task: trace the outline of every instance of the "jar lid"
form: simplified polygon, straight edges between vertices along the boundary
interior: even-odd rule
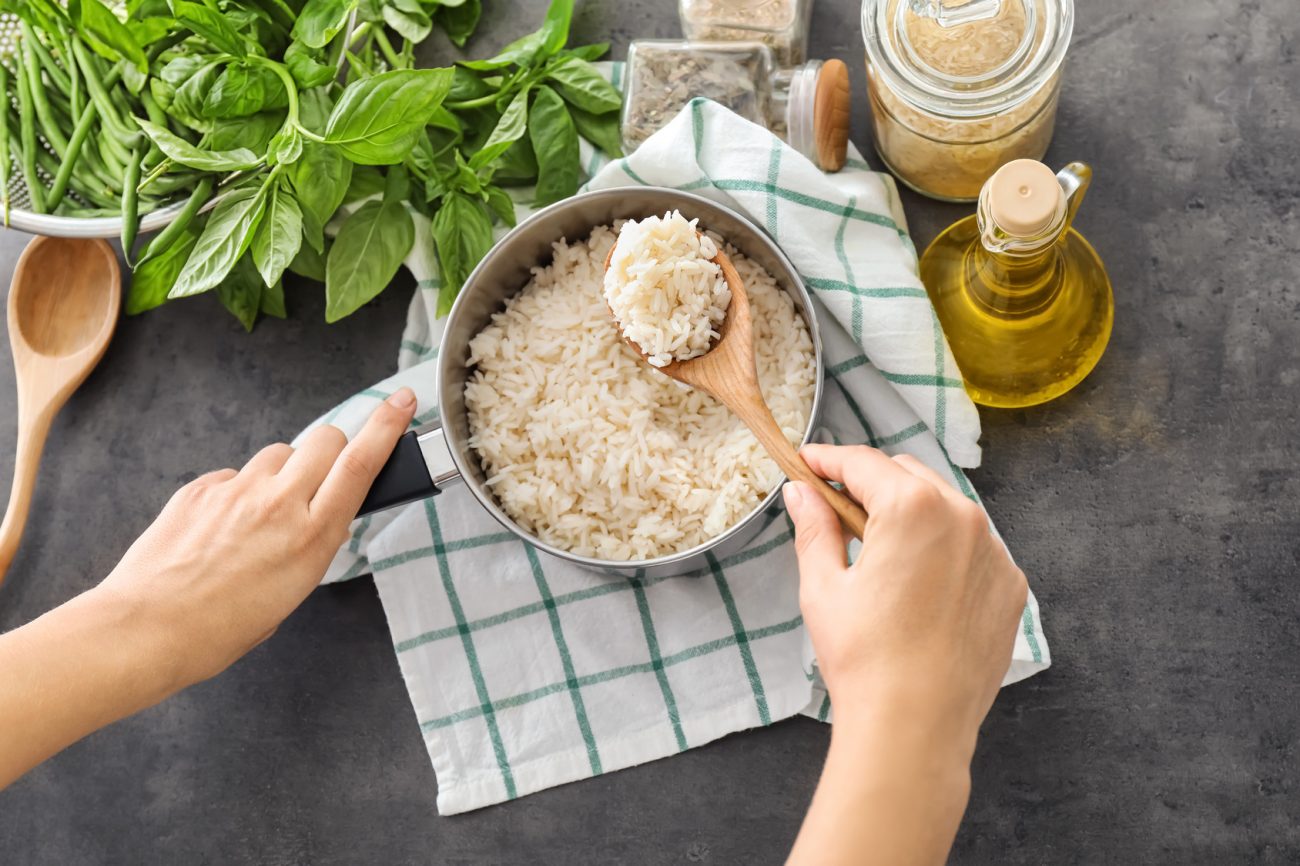
[[[818,76],[814,98],[813,117],[817,164],[825,171],[836,172],[842,168],[846,160],[850,128],[851,108],[850,78],[847,66],[841,60],[831,59],[823,63]]]
[[[1030,98],[1061,67],[1073,30],[1073,0],[863,0],[862,25],[868,61],[893,93],[925,112],[965,119],[992,115],[1013,107]]]

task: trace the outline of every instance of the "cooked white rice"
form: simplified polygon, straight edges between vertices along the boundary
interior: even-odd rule
[[[705,354],[718,337],[731,295],[720,266],[712,261],[719,249],[712,239],[697,232],[697,219],[689,221],[675,210],[662,216],[623,222],[603,283],[605,299],[624,335],[641,348],[650,364],[660,368],[674,360],[683,361]]]
[[[471,438],[497,500],[518,524],[554,546],[612,562],[647,559],[690,548],[725,531],[754,508],[782,476],[746,427],[715,399],[647,367],[621,339],[606,309],[602,288],[603,261],[616,236],[610,227],[601,227],[586,242],[556,242],[551,266],[533,269],[533,278],[470,344],[470,374],[465,393]],[[750,297],[758,373],[766,400],[790,441],[797,444],[806,428],[816,386],[811,338],[791,299],[759,265],[728,249]]]

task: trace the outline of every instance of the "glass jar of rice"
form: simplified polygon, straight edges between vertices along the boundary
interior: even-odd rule
[[[679,0],[679,17],[684,35],[691,41],[755,41],[768,45],[780,66],[792,66],[803,62],[806,56],[813,0]]]
[[[1062,66],[1072,33],[1074,0],[863,0],[861,15],[875,148],[887,167],[908,186],[925,195],[948,201],[973,201],[988,178],[1002,165],[1017,158],[1042,159],[1053,134]]]

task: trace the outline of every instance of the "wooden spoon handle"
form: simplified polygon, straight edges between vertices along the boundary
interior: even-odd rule
[[[826,499],[845,527],[854,537],[861,539],[864,535],[867,518],[865,510],[847,495],[829,484],[811,469],[788,440],[761,397],[758,402],[747,400],[731,408],[746,424],[787,477],[811,485]]]
[[[41,455],[57,408],[47,404],[33,412],[23,412],[20,402],[20,407],[16,453],[10,497],[0,529],[0,582],[2,582],[15,556],[29,513]]]

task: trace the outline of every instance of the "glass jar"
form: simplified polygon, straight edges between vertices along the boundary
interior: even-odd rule
[[[748,120],[766,127],[824,170],[837,171],[843,166],[847,149],[850,110],[849,77],[844,62],[812,60],[790,69],[779,68],[769,47],[755,42],[694,42],[679,40],[636,40],[629,46],[622,116],[622,138],[625,152],[632,153],[652,134],[672,120],[694,97],[711,99]]]
[[[757,41],[770,47],[779,66],[792,66],[803,62],[806,57],[812,6],[812,0],[679,0],[679,15],[683,32],[689,41]]]
[[[901,181],[922,194],[948,201],[974,201],[988,178],[1002,165],[1017,158],[1042,159],[1053,134],[1062,65],[1073,30],[1073,0],[862,0],[862,23],[874,144],[883,162]]]

